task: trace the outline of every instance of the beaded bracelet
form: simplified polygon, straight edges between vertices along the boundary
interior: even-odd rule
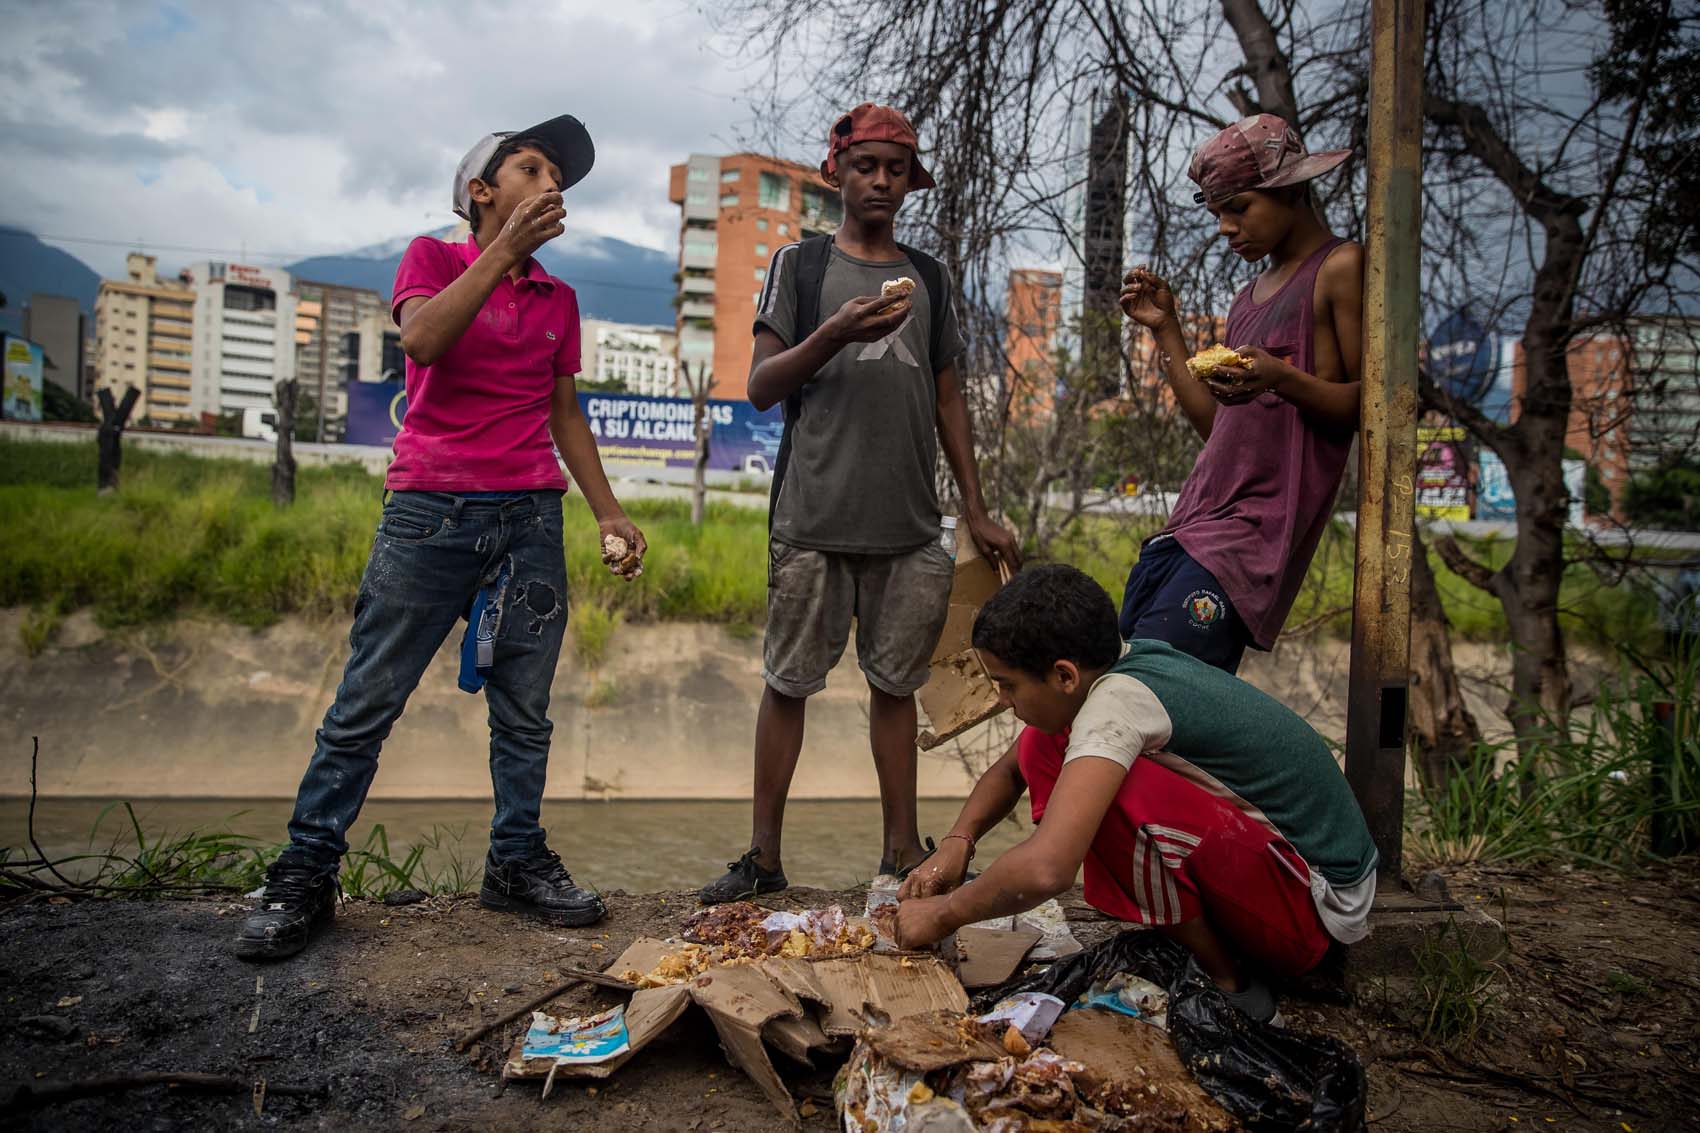
[[[960,839],[966,842],[968,846],[969,861],[972,861],[976,852],[976,841],[971,835],[960,833],[950,833],[943,836],[940,840],[941,842],[952,838]]]

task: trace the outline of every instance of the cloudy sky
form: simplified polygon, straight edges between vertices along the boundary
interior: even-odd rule
[[[106,273],[120,268],[125,248],[90,241],[217,249],[268,262],[364,245],[450,223],[449,182],[458,157],[484,132],[521,128],[564,111],[581,116],[595,139],[599,159],[592,175],[568,196],[568,225],[663,249],[676,242],[677,209],[666,200],[666,168],[691,153],[739,149],[751,122],[748,93],[762,78],[718,44],[700,6],[679,0],[481,0],[474,4],[392,0],[296,2],[144,3],[116,0],[27,0],[7,6],[7,66],[0,70],[0,222],[30,228]],[[163,250],[162,261],[187,262],[200,255]]]

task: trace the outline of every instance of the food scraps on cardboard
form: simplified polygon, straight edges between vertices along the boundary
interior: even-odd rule
[[[712,967],[745,964],[764,957],[801,958],[850,955],[871,948],[876,940],[875,933],[865,924],[848,922],[840,905],[797,913],[771,911],[746,902],[736,902],[700,910],[685,921],[684,943],[661,957],[646,973],[630,968],[618,972],[619,977],[644,989],[686,983]]]
[[[1215,1133],[1238,1128],[1231,1116],[1198,1087],[1168,1044],[1167,1035],[1137,1020],[1098,1011],[1068,1012],[1055,1026],[1060,1033],[1074,1016],[1092,1016],[1085,1027],[1067,1027],[1068,1047],[1028,1045],[1020,1031],[988,1016],[973,1018],[942,1013],[915,1016],[863,1033],[835,1085],[844,1133],[917,1133],[1022,1133],[1028,1131],[1138,1130],[1142,1133]],[[1135,1058],[1144,1058],[1155,1070],[1139,1065]]]

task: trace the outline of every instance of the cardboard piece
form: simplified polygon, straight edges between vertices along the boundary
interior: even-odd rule
[[[1001,984],[1013,975],[1027,955],[1043,937],[1039,930],[1023,925],[1011,930],[988,928],[970,925],[958,930],[956,936],[959,962],[958,977],[965,988],[976,990]]]
[[[1083,1063],[1087,1070],[1075,1077],[1087,1090],[1113,1089],[1133,1098],[1148,1099],[1153,1107],[1184,1113],[1186,1133],[1219,1133],[1240,1128],[1231,1115],[1199,1085],[1182,1062],[1166,1031],[1138,1019],[1106,1010],[1090,1009],[1066,1011],[1051,1029],[1046,1043],[1061,1056]]]
[[[931,658],[929,679],[917,695],[927,716],[929,728],[921,733],[917,740],[920,750],[931,750],[972,727],[999,714],[1003,710],[996,691],[971,647],[972,626],[981,606],[1002,586],[998,571],[980,553],[965,530],[959,530],[955,574],[945,624]]]
[[[868,1028],[932,1011],[965,1012],[968,996],[952,971],[932,956],[858,954],[819,960],[771,957],[748,963],[712,967],[686,984],[636,990],[626,1010],[629,1052],[597,1064],[558,1064],[552,1059],[524,1059],[522,1037],[502,1070],[505,1078],[606,1078],[674,1022],[692,1002],[708,1013],[730,1062],[748,1074],[789,1121],[799,1121],[793,1100],[768,1055],[768,1046],[807,1064],[811,1053]],[[645,937],[634,942],[609,966],[609,972],[648,971],[680,945]]]

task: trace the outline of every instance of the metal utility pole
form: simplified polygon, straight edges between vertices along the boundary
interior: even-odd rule
[[[1352,645],[1347,716],[1346,773],[1379,852],[1382,874],[1395,877],[1400,873],[1405,780],[1410,637],[1410,588],[1413,547],[1419,305],[1420,169],[1423,88],[1424,0],[1373,0],[1369,95],[1368,180],[1358,521]]]

